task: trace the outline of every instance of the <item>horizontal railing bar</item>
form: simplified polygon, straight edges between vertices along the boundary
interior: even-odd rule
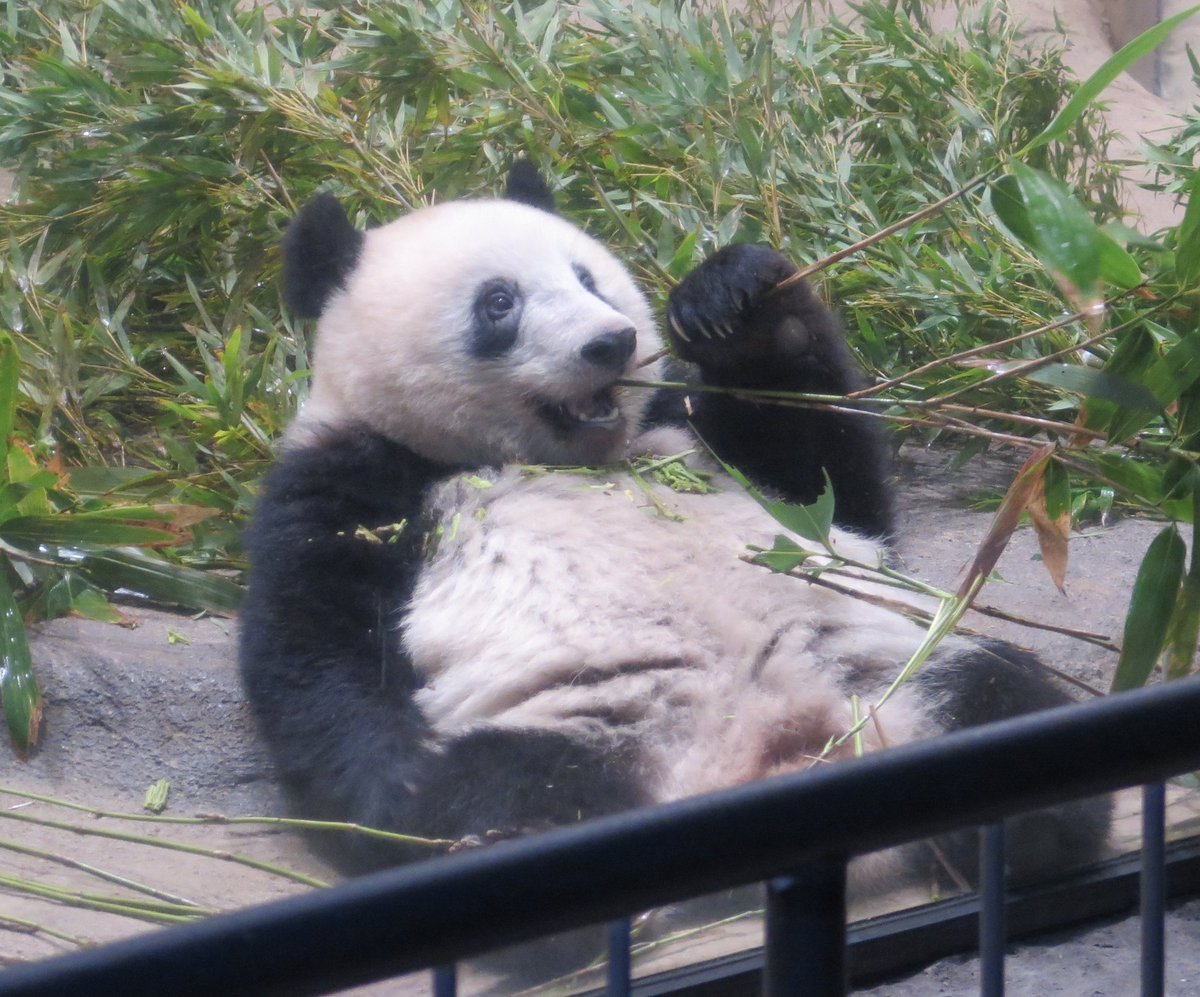
[[[861,853],[1069,799],[1151,782],[1199,767],[1200,678],[1187,680],[987,725],[850,761],[653,808],[638,810],[456,856],[388,870],[325,890],[10,970],[0,976],[0,993],[8,997],[113,992],[128,997],[162,994],[165,980],[175,996],[318,994],[464,958],[497,947],[762,879],[829,852]]]

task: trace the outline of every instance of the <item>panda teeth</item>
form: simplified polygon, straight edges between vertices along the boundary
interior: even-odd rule
[[[611,398],[606,395],[600,395],[581,402],[564,402],[561,407],[564,414],[572,421],[583,424],[601,425],[615,422],[619,417],[618,409]]]

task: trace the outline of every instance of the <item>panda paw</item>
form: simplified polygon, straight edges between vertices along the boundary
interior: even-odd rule
[[[725,368],[768,359],[780,349],[771,315],[789,294],[785,291],[773,293],[780,282],[795,272],[795,268],[784,256],[765,246],[750,244],[737,244],[721,249],[689,274],[669,295],[666,324],[673,348],[681,358],[709,368]]]

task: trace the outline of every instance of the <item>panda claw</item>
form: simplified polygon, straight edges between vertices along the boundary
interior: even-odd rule
[[[676,317],[673,311],[669,311],[667,317],[670,328],[679,338],[685,342],[690,343],[691,339],[685,332],[681,324]]]

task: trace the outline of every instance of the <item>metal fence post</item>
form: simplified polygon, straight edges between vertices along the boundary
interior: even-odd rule
[[[608,929],[608,952],[606,997],[629,997],[631,976],[631,924],[629,919],[620,919],[610,923]]]
[[[846,859],[840,856],[830,856],[813,862],[788,876],[777,877],[767,882],[764,994],[768,997],[842,997],[847,991],[846,934]]]
[[[980,832],[980,876],[979,881],[980,903],[979,930],[980,965],[980,997],[1003,997],[1005,985],[1004,965],[1007,934],[1005,900],[1005,843],[1003,822],[983,826]]]
[[[1141,997],[1162,997],[1165,986],[1165,912],[1166,894],[1165,871],[1165,786],[1162,782],[1143,786],[1142,864],[1140,886],[1141,952]]]

